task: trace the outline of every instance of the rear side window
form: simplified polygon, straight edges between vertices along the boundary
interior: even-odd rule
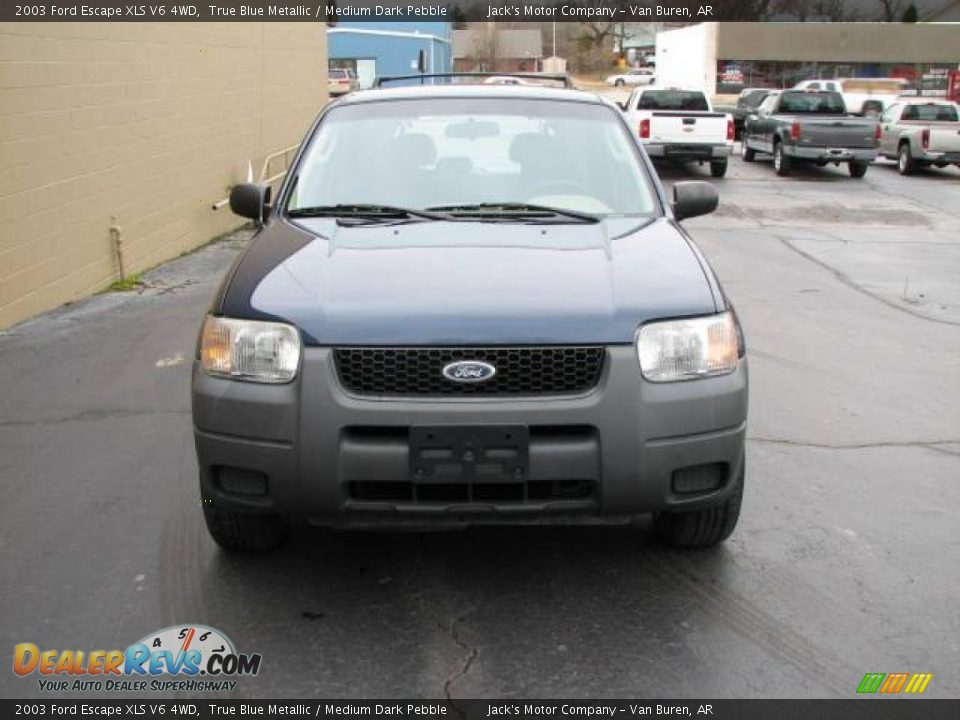
[[[786,92],[781,95],[779,111],[783,113],[796,114],[845,114],[846,110],[841,94],[830,92],[814,92],[800,91],[798,92]]]
[[[955,106],[931,104],[929,105],[907,105],[904,109],[901,118],[903,120],[935,122],[958,122],[958,114]]]
[[[702,92],[674,90],[656,90],[643,92],[640,98],[638,109],[645,110],[672,110],[695,111],[708,111],[709,109],[705,96]]]

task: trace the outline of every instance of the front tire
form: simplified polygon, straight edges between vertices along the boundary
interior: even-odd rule
[[[848,171],[851,177],[856,178],[863,178],[867,172],[869,166],[867,163],[853,162],[848,162]]]
[[[789,175],[791,170],[791,165],[790,158],[783,152],[783,143],[778,141],[774,143],[773,154],[773,163],[775,172],[778,176],[785,177]]]
[[[721,543],[731,535],[738,522],[743,495],[745,460],[744,460],[732,495],[720,504],[700,510],[683,512],[669,511],[659,512],[654,519],[654,533],[660,542],[671,547],[684,549],[713,547]]]
[[[916,170],[917,164],[911,152],[909,143],[904,143],[899,147],[898,158],[898,170],[900,174],[905,176],[912,175]]]
[[[623,87],[625,84],[624,80],[620,79],[617,79],[614,84],[617,87]]]
[[[741,141],[741,159],[745,162],[754,162],[756,154],[755,150],[748,147],[745,137]]]
[[[281,518],[273,515],[238,512],[234,510],[217,507],[210,502],[205,501],[203,511],[209,534],[220,547],[229,552],[254,553],[271,551],[281,546],[289,535],[289,528]]]
[[[710,169],[712,177],[717,178],[723,178],[727,171],[728,163],[726,159],[723,160],[710,162]]]

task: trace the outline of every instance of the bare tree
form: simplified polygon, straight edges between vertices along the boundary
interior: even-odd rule
[[[816,0],[777,0],[775,7],[777,12],[793,16],[801,22],[805,22],[815,11]]]
[[[881,20],[888,22],[894,22],[899,21],[905,10],[905,5],[903,0],[877,0],[880,6]]]
[[[474,66],[474,70],[482,72],[495,72],[500,52],[499,34],[494,24],[489,23],[475,24],[472,30],[472,44],[469,58]]]
[[[846,9],[846,0],[776,0],[775,8],[777,12],[795,16],[799,21],[804,22],[815,18],[819,20],[825,18],[831,21],[851,21],[857,18],[856,12]]]

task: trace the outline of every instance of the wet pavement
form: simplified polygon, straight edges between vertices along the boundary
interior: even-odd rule
[[[47,648],[122,648],[162,626],[200,622],[222,629],[242,651],[263,654],[262,672],[239,683],[236,697],[851,697],[864,672],[933,672],[928,697],[960,697],[960,576],[960,282],[960,174],[951,168],[902,179],[892,165],[875,165],[861,182],[836,169],[801,168],[792,179],[776,178],[767,162],[746,165],[734,158],[728,178],[718,181],[722,206],[716,214],[686,222],[737,306],[747,335],[752,380],[745,503],[739,528],[722,549],[682,554],[655,545],[646,520],[620,527],[481,528],[451,533],[306,531],[280,552],[260,557],[226,556],[207,537],[201,517],[189,411],[189,369],[199,324],[213,291],[246,236],[245,232],[149,273],[142,292],[100,295],[0,333],[0,648],[28,641]],[[0,672],[0,695],[39,696],[37,681]],[[664,167],[666,182],[710,173]]]

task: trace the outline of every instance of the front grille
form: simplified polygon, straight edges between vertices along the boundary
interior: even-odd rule
[[[405,347],[383,348],[363,347],[339,348],[334,351],[337,372],[343,386],[351,392],[363,395],[478,396],[559,395],[579,394],[594,388],[599,382],[605,357],[605,348],[593,346],[516,346],[512,347]],[[460,360],[482,361],[493,365],[497,372],[491,380],[475,383],[460,383],[447,379],[441,372],[447,364]]]
[[[348,483],[348,494],[351,500],[419,504],[444,503],[480,504],[487,503],[540,503],[554,501],[588,500],[596,495],[596,485],[592,480],[572,480],[486,483],[423,483],[380,481],[356,481]]]

